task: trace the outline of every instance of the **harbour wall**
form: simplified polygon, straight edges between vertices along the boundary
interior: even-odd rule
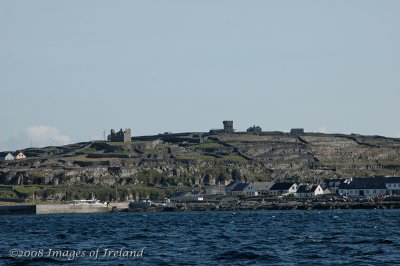
[[[0,206],[0,215],[6,215],[25,214],[36,214],[36,205],[12,205],[10,206]]]
[[[92,213],[103,212],[107,212],[109,211],[108,207],[91,206],[83,205],[78,205],[58,204],[51,204],[47,205],[36,205],[36,214],[52,214],[73,213]]]
[[[53,214],[76,213],[102,213],[110,211],[109,207],[79,205],[59,204],[50,204],[46,205],[18,205],[4,206],[0,206],[0,215],[11,215],[32,214]]]

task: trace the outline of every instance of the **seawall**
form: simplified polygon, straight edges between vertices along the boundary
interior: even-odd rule
[[[96,213],[109,212],[110,209],[106,206],[105,207],[97,206],[76,205],[62,204],[49,204],[47,205],[20,205],[4,206],[0,206],[0,215],[10,215],[33,214],[54,214],[75,213]]]
[[[59,204],[49,205],[51,204],[47,205],[36,205],[36,214],[52,214],[73,213],[90,213],[107,212],[109,211],[108,207],[104,207],[85,205],[77,205]]]
[[[11,206],[0,206],[0,215],[6,215],[25,214],[36,214],[36,205],[13,205]]]

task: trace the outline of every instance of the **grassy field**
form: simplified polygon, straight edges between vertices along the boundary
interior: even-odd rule
[[[224,146],[222,144],[215,142],[204,142],[206,143],[196,145],[188,146],[188,148],[193,149],[202,149],[215,148],[215,149],[219,148],[223,148]]]
[[[178,155],[177,158],[179,159],[196,160],[216,160],[216,158],[212,156],[206,155]]]

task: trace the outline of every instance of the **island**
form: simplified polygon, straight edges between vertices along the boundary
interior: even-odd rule
[[[152,201],[147,207],[132,209],[175,210],[198,209],[269,209],[350,208],[355,206],[391,208],[397,208],[397,196],[400,191],[400,139],[381,136],[368,136],[356,134],[328,134],[316,132],[306,132],[298,127],[289,132],[273,131],[263,131],[260,126],[252,125],[244,132],[236,132],[232,121],[226,120],[221,129],[212,129],[207,132],[162,133],[149,136],[132,136],[131,129],[111,130],[106,140],[84,142],[67,145],[0,152],[0,205],[12,205],[69,204],[75,200],[87,200],[96,199],[110,204],[109,210],[127,209],[130,202]],[[380,205],[376,202],[391,202]]]

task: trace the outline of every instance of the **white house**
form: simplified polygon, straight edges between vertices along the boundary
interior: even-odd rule
[[[248,185],[245,190],[246,194],[246,196],[250,197],[253,196],[257,196],[264,195],[268,194],[269,189],[274,185],[274,182],[253,182]]]
[[[311,188],[312,196],[316,196],[325,194],[325,192],[323,188],[319,185],[313,185],[312,190]]]
[[[385,184],[385,178],[377,177],[375,178],[352,178],[347,182],[340,185],[338,191],[340,195],[352,197],[357,197],[361,196],[368,197],[373,197],[387,194],[389,192]]]
[[[297,190],[294,194],[295,197],[313,197],[319,195],[323,195],[324,193],[324,189],[319,185],[300,185]]]
[[[20,159],[26,159],[27,158],[24,153],[20,152],[15,156],[15,159],[19,160]]]
[[[269,195],[273,195],[290,194],[294,194],[297,190],[299,185],[293,182],[284,182],[282,183],[275,183],[269,190]]]
[[[0,161],[8,161],[13,160],[16,158],[10,153],[2,153],[0,156]]]
[[[383,178],[385,184],[389,194],[400,194],[400,177],[387,177]]]

